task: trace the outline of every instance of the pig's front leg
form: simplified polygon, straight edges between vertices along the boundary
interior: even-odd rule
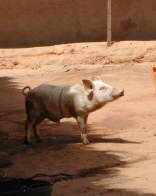
[[[24,144],[26,144],[26,145],[30,143],[31,141],[31,133],[33,128],[33,124],[27,120],[26,119],[25,126],[25,135]]]
[[[85,145],[90,143],[87,137],[87,127],[86,129],[87,120],[88,116],[78,116],[77,118],[77,122],[79,126],[81,133],[81,138],[84,145],[85,143]]]

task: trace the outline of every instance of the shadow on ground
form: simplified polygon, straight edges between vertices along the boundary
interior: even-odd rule
[[[17,129],[17,124],[16,126],[15,122],[19,122],[19,125],[24,118],[24,100],[21,94],[20,90],[18,90],[17,85],[14,81],[13,83],[13,78],[5,77],[0,77],[0,125],[0,167],[7,167],[11,162],[10,158],[8,157],[3,148],[4,143],[5,145],[5,150],[9,149],[10,140],[12,140],[12,138],[16,138],[16,140],[18,136],[16,136],[17,134],[15,130]]]
[[[133,161],[129,162],[122,159],[121,154],[125,156],[127,155],[125,151],[112,151],[107,149],[95,150],[92,144],[85,146],[81,144],[80,135],[74,131],[78,126],[72,122],[64,122],[59,125],[51,124],[50,125],[46,122],[42,124],[41,131],[42,142],[38,144],[33,141],[32,145],[26,146],[23,144],[24,132],[24,121],[25,117],[24,110],[24,99],[17,87],[16,83],[12,82],[12,78],[0,78],[0,136],[0,169],[4,171],[5,175],[9,177],[30,177],[38,173],[52,174],[61,173],[66,173],[71,174],[76,177],[71,180],[61,182],[54,185],[53,195],[59,196],[57,195],[69,196],[72,192],[72,196],[116,196],[141,196],[156,196],[155,194],[143,194],[137,191],[126,190],[122,189],[114,189],[112,188],[114,184],[119,184],[131,181],[128,177],[120,175],[119,168],[126,167],[132,163],[142,161],[142,157],[135,157]],[[139,144],[138,142],[125,140],[120,138],[105,138],[101,135],[95,134],[89,136],[92,143],[102,143],[122,144],[127,144],[132,145]]]

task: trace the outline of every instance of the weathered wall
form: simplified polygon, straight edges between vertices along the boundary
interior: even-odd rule
[[[129,40],[129,39],[138,40],[151,40],[156,39],[156,1],[154,0],[112,0],[113,2],[113,31],[114,39],[118,39],[120,40],[124,39]]]
[[[92,41],[106,40],[106,10],[107,0],[35,0],[0,0],[0,47],[14,46],[16,47],[25,46],[29,46],[37,44],[50,44],[71,42]],[[148,40],[152,39],[156,39],[156,0],[112,0],[112,23],[113,39],[117,40],[132,39],[144,39]]]

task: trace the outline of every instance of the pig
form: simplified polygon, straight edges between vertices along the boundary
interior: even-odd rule
[[[37,125],[43,121],[46,118],[54,122],[59,123],[62,118],[67,117],[65,118],[73,117],[75,118],[80,129],[82,142],[84,144],[90,144],[87,135],[87,128],[86,128],[88,116],[90,113],[102,107],[108,103],[118,99],[120,97],[124,96],[124,90],[118,90],[110,85],[104,83],[99,77],[95,77],[91,79],[83,79],[81,83],[76,84],[68,86],[59,86],[49,85],[43,84],[33,89],[28,86],[23,88],[22,92],[25,97],[25,104],[27,117],[25,125],[25,136],[24,143],[28,145],[31,141],[31,135],[32,129],[37,142],[41,141],[39,134],[39,130],[37,129]]]

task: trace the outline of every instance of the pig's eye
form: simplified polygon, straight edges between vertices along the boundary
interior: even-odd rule
[[[102,87],[98,90],[105,90],[107,88],[103,86],[104,87]]]

